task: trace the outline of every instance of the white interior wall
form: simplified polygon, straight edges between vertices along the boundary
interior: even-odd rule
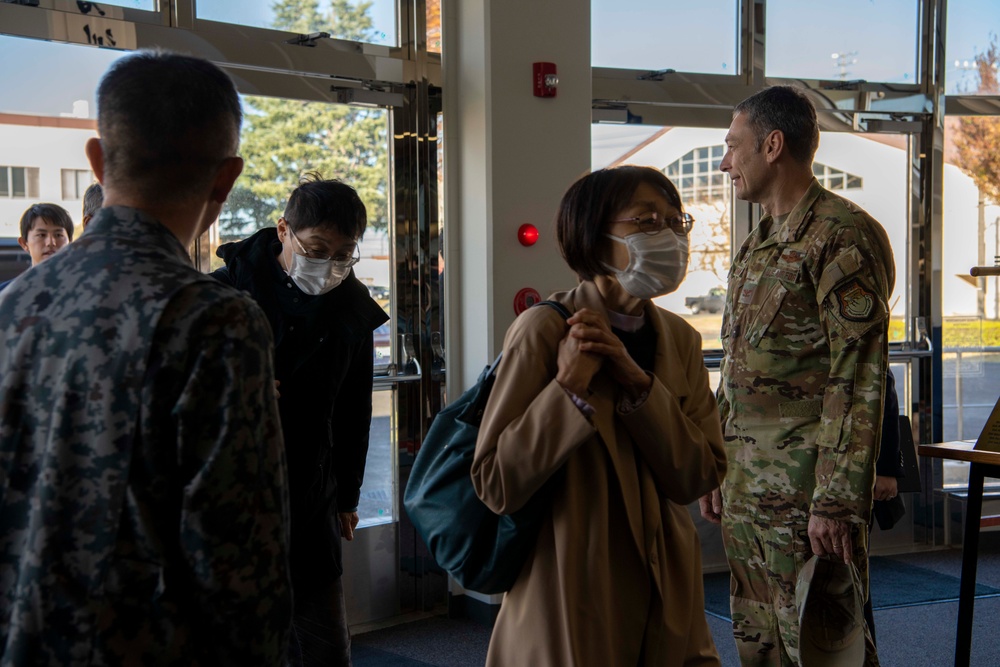
[[[518,290],[531,286],[544,298],[551,292],[571,288],[577,280],[564,264],[556,244],[553,221],[561,195],[575,179],[589,170],[591,82],[589,1],[579,0],[443,0],[444,129],[449,147],[445,165],[446,218],[445,223],[445,262],[449,269],[447,289],[449,395],[453,398],[473,383],[483,367],[501,349],[504,333],[515,317],[513,303]],[[532,62],[555,62],[559,78],[558,94],[553,99],[532,96]],[[526,248],[517,243],[516,231],[524,222],[538,226],[542,236],[536,245]]]

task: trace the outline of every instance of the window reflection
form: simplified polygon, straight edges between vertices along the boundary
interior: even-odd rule
[[[393,405],[395,392],[387,389],[381,390],[377,389],[373,393],[373,410],[364,480],[360,493],[358,510],[359,518],[359,528],[392,522],[394,518],[395,496],[394,460],[396,448],[393,444],[395,429],[393,422]]]
[[[427,33],[426,38],[428,51],[434,53],[441,53],[442,42],[441,23],[441,0],[426,0],[426,27]]]
[[[77,2],[80,12],[94,16],[100,17],[107,16],[110,18],[119,18],[119,16],[109,15],[106,10],[108,5],[119,7],[143,10],[146,11],[156,11],[157,7],[156,0],[101,0],[101,2]]]
[[[303,34],[318,32],[328,32],[333,38],[393,46],[398,45],[396,7],[396,0],[322,0],[317,2],[304,0],[244,0],[238,3],[231,0],[198,0],[196,4],[197,18],[252,27],[271,28]]]

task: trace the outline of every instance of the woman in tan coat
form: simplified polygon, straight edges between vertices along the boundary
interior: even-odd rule
[[[699,540],[685,505],[718,486],[725,475],[725,458],[717,409],[703,362],[700,335],[679,317],[655,306],[649,299],[675,290],[687,271],[687,235],[694,220],[684,214],[676,188],[660,171],[643,167],[626,166],[595,172],[579,180],[565,195],[558,215],[558,238],[564,258],[581,279],[576,289],[554,295],[574,315],[566,322],[553,308],[529,308],[507,331],[498,375],[483,420],[471,474],[478,494],[496,513],[513,513],[552,478],[552,516],[544,523],[534,550],[502,604],[489,647],[487,665],[520,667],[720,665],[705,618]]]

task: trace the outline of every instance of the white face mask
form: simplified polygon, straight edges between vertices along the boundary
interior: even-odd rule
[[[629,265],[624,269],[618,269],[606,264],[604,265],[615,274],[623,288],[631,295],[640,299],[650,299],[670,293],[676,290],[686,276],[688,260],[688,237],[676,234],[667,228],[659,233],[651,235],[640,232],[622,238],[609,234],[605,235],[616,242],[626,244],[629,256]]]
[[[330,291],[340,285],[350,272],[350,265],[344,266],[332,259],[319,260],[304,257],[295,252],[291,252],[291,260],[289,266],[288,275],[303,292],[310,295],[320,295]]]

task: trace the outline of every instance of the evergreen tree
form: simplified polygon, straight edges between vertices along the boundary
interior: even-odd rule
[[[282,214],[285,202],[303,174],[316,171],[325,178],[336,178],[356,188],[367,209],[370,228],[383,229],[387,226],[388,176],[388,112],[381,109],[364,109],[323,103],[245,95],[243,99],[245,118],[241,139],[241,152],[246,164],[220,220],[222,242],[244,237],[261,228],[274,225]],[[273,6],[275,28],[297,33],[329,32],[333,37],[358,41],[373,41],[373,32],[369,0],[354,4],[346,0],[303,0],[277,0]]]

